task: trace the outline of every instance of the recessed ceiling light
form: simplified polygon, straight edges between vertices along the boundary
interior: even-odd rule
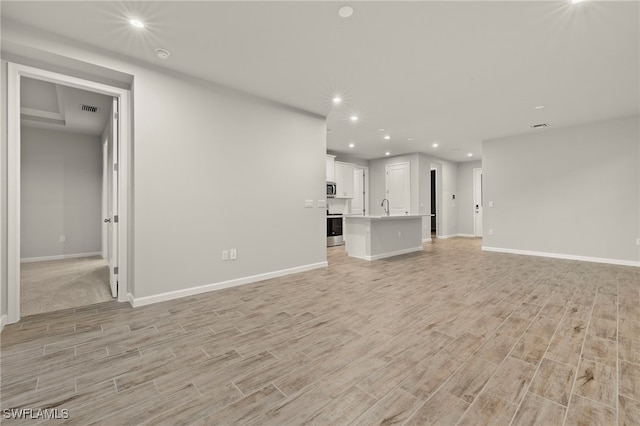
[[[546,107],[543,105],[540,105],[533,107],[537,110],[543,109]]]
[[[389,140],[390,139],[390,135],[385,135],[384,138],[385,140]]]
[[[336,96],[336,97],[333,98],[333,103],[337,104],[341,102],[342,100],[341,98]]]
[[[413,138],[409,138],[406,140],[410,141],[413,141]]]
[[[472,157],[473,155],[473,153],[468,153],[467,155],[468,157]]]
[[[168,50],[159,48],[157,49],[155,49],[155,51],[157,55],[160,59],[166,59],[170,56],[170,52]]]
[[[379,131],[385,131],[385,129],[384,128],[380,128],[380,129],[377,130]]]
[[[570,3],[573,4],[581,3],[584,0],[570,0]]]
[[[354,115],[350,117],[351,122],[352,121],[356,121],[358,120],[358,116]]]
[[[388,156],[390,155],[390,152],[386,152],[385,155]]]
[[[440,145],[438,143],[434,143],[433,142],[432,147],[436,148]]]
[[[338,11],[338,15],[343,18],[347,18],[353,15],[354,11],[353,7],[349,6],[341,6]]]
[[[354,143],[350,143],[349,146],[349,148],[354,148],[355,146],[355,144]]]
[[[130,19],[130,21],[129,21],[131,25],[137,28],[144,28],[145,26],[145,24],[141,21],[137,19]]]

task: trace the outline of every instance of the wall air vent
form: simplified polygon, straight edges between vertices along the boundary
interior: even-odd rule
[[[100,109],[99,107],[87,105],[82,104],[81,106],[81,110],[84,111],[93,113],[97,113]]]
[[[529,126],[533,129],[537,129],[549,127],[549,124],[547,123],[538,123],[540,124],[536,124]]]

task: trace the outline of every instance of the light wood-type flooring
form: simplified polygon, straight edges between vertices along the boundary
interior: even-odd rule
[[[640,272],[639,268],[481,252],[479,239],[451,239],[426,243],[422,252],[371,262],[347,258],[342,247],[328,249],[330,267],[136,309],[116,302],[32,316],[5,328],[1,336],[1,408],[56,409],[70,417],[55,424],[236,425],[363,425],[390,424],[640,425]]]

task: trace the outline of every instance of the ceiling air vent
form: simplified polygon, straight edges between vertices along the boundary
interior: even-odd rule
[[[533,129],[537,129],[549,127],[549,124],[547,123],[538,123],[540,124],[536,124],[529,126]]]
[[[98,112],[100,108],[95,106],[86,105],[82,104],[81,106],[81,110],[84,111],[93,113],[97,113]]]

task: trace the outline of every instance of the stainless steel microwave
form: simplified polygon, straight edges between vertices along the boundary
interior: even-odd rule
[[[327,182],[326,185],[327,189],[326,196],[328,198],[334,198],[336,195],[336,183],[334,182]]]

